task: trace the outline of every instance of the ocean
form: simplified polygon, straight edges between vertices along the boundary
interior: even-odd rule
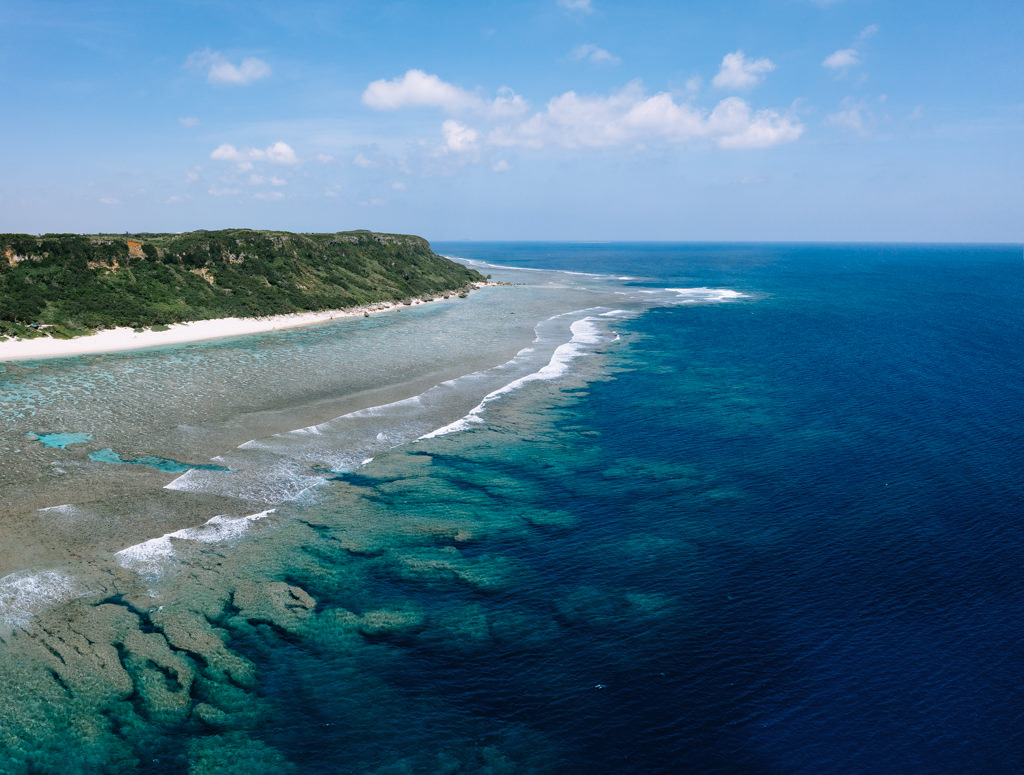
[[[433,247],[506,284],[392,313],[249,337],[146,351],[0,365],[0,488],[0,772],[6,773],[851,773],[1015,773],[1024,771],[1024,483],[1024,264],[1018,246],[935,245],[435,243]]]

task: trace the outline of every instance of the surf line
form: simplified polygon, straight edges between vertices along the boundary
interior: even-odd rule
[[[601,343],[602,339],[600,330],[595,323],[600,319],[591,315],[573,322],[569,327],[573,338],[555,349],[548,363],[537,371],[519,378],[489,393],[472,409],[464,416],[453,422],[419,437],[417,441],[432,439],[468,429],[474,424],[480,424],[484,422],[481,416],[488,404],[504,395],[515,391],[530,382],[554,380],[568,372],[570,362],[586,352],[584,345]]]

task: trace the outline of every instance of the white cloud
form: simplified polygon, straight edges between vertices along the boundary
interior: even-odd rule
[[[210,153],[210,158],[217,160],[228,161],[241,161],[244,157],[243,153],[230,144],[222,144]]]
[[[509,171],[511,167],[507,161],[503,160],[500,160],[491,167],[494,172],[501,173]]]
[[[362,97],[363,104],[378,110],[391,110],[408,107],[438,107],[451,112],[456,112],[474,107],[480,102],[479,98],[470,92],[441,80],[437,75],[429,74],[417,69],[413,69],[406,72],[404,76],[392,80],[380,79],[369,84]]]
[[[222,187],[220,188],[209,188],[208,193],[213,196],[228,196],[240,194],[240,190],[236,188]]]
[[[738,50],[724,56],[720,69],[712,81],[713,85],[720,88],[729,88],[746,89],[752,87],[761,81],[766,73],[773,71],[775,67],[774,63],[766,58],[751,60],[747,60],[743,52]]]
[[[185,172],[185,178],[186,182],[193,182],[199,179],[199,174],[202,170],[201,166],[197,166],[192,169]]]
[[[843,69],[862,64],[858,52],[854,49],[851,48],[838,50],[827,57],[823,60],[822,65],[827,68],[834,69]]]
[[[115,205],[120,204],[120,200],[115,198],[109,197],[103,197],[98,200],[103,204],[108,205]]]
[[[207,72],[207,81],[211,83],[231,85],[244,85],[269,76],[271,71],[270,67],[265,61],[253,57],[245,58],[238,64],[232,64],[222,53],[205,49],[191,54],[186,61],[186,67],[193,70]]]
[[[688,79],[685,83],[685,87],[687,91],[692,92],[696,92],[700,90],[702,84],[702,80],[700,76],[693,76]]]
[[[798,139],[803,131],[803,126],[796,121],[780,116],[775,110],[764,110],[752,112],[749,105],[740,98],[732,97],[722,101],[712,112],[707,122],[711,133],[718,136],[716,141],[721,148],[765,148]]]
[[[843,71],[849,68],[862,64],[861,54],[859,44],[875,35],[879,30],[878,25],[872,24],[862,29],[855,38],[854,45],[848,48],[837,50],[823,60],[822,66],[830,69]]]
[[[528,104],[521,96],[517,94],[509,87],[503,86],[498,91],[498,96],[489,105],[486,112],[493,118],[514,117],[520,116],[527,112],[528,108]]]
[[[199,117],[180,117],[178,120],[183,127],[190,128],[197,126],[201,123]]]
[[[396,181],[391,184],[392,189],[398,191],[405,191],[407,188],[407,184],[401,181]]]
[[[754,111],[743,99],[736,97],[724,98],[711,112],[685,103],[677,103],[668,92],[647,96],[639,82],[634,82],[608,96],[581,96],[571,91],[550,100],[544,111],[537,113],[515,126],[497,128],[488,135],[488,143],[499,146],[519,146],[537,149],[552,145],[570,148],[600,148],[643,143],[656,140],[678,143],[707,138],[723,148],[761,148],[794,141],[801,136],[804,126],[796,119],[773,110]]]
[[[445,142],[444,149],[453,152],[465,152],[475,150],[478,137],[478,132],[454,120],[448,119],[442,125],[442,133]]]
[[[436,75],[426,73],[417,69],[411,69],[402,76],[391,80],[381,79],[371,82],[363,93],[362,100],[366,106],[379,110],[394,110],[413,107],[428,107],[439,108],[449,113],[475,112],[497,118],[522,115],[528,108],[527,103],[510,88],[503,86],[498,91],[497,97],[491,101],[483,99],[476,94],[453,84],[444,81]]]
[[[334,155],[324,153],[316,154],[314,158],[319,162],[323,164],[328,164],[334,161],[335,159]]]
[[[570,56],[575,59],[580,60],[586,60],[595,64],[617,64],[621,62],[620,58],[612,54],[608,51],[593,44],[588,43],[578,46],[571,52]]]
[[[826,125],[840,128],[863,136],[869,134],[868,124],[874,119],[872,115],[863,104],[848,97],[842,101],[840,110],[827,115],[825,119]]]
[[[273,201],[278,201],[284,199],[284,194],[279,191],[274,191],[270,192],[261,192],[252,194],[252,198],[260,200]]]
[[[275,164],[287,165],[296,164],[299,160],[293,149],[286,143],[282,141],[276,141],[265,149],[247,148],[239,149],[230,144],[222,144],[210,153],[210,158],[222,161],[231,161],[239,163],[239,171],[247,171],[252,169],[252,161],[264,161]]]
[[[293,149],[286,143],[279,141],[274,143],[262,152],[263,156],[256,156],[257,159],[264,158],[271,163],[288,165],[297,163],[298,159]]]
[[[363,153],[358,153],[353,160],[353,164],[361,168],[366,169],[372,168],[376,166],[375,162],[367,157]]]
[[[325,188],[324,192],[324,196],[332,198],[338,197],[340,195],[341,187],[336,185]]]
[[[248,179],[248,184],[254,186],[267,184],[278,187],[287,185],[287,181],[277,176],[272,176],[268,178],[258,174],[251,174]]]
[[[558,5],[571,11],[575,11],[587,14],[593,13],[592,0],[558,0]]]

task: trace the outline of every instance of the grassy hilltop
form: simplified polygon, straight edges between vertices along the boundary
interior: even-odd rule
[[[235,229],[171,234],[99,235],[51,234],[40,236],[0,233],[0,336],[33,336],[42,333],[65,337],[118,326],[146,327],[184,321],[238,316],[246,317],[314,310],[337,309],[457,290],[484,278],[478,273],[435,254],[421,237],[358,231],[318,234]]]

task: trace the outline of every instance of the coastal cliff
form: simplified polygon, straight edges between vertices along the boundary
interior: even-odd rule
[[[69,337],[118,326],[145,327],[188,321],[234,317],[248,317],[344,308],[461,290],[484,279],[479,273],[433,253],[427,240],[416,236],[357,231],[309,234],[241,229],[170,234],[96,235],[56,234],[40,235],[0,234],[0,336],[29,337],[43,335]]]

